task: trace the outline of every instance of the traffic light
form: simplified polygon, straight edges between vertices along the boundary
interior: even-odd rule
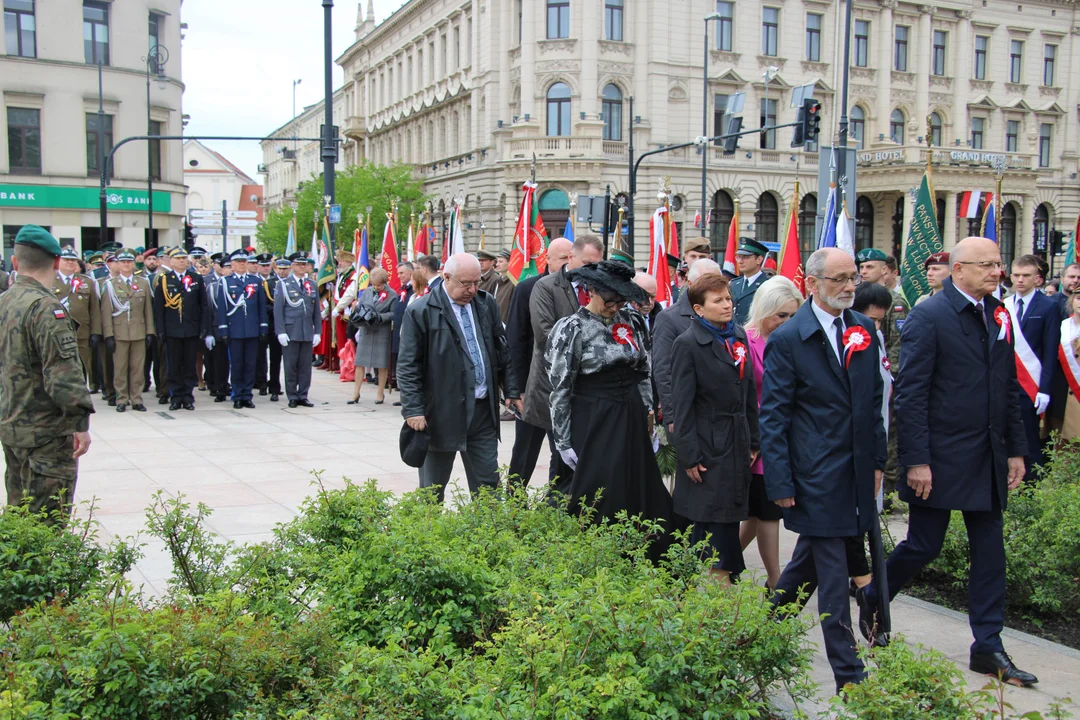
[[[1066,233],[1058,230],[1052,230],[1050,233],[1053,255],[1061,255],[1066,253]]]
[[[733,135],[741,131],[744,119],[740,116],[729,116],[728,125],[725,135]],[[735,153],[738,148],[739,138],[737,135],[734,137],[728,137],[723,140],[724,155],[730,155]]]
[[[811,98],[805,98],[799,110],[791,147],[804,146],[809,143],[816,142],[820,131],[820,115],[821,105],[819,101]]]
[[[185,220],[184,227],[184,235],[185,249],[188,250],[195,246],[195,235],[191,224]]]

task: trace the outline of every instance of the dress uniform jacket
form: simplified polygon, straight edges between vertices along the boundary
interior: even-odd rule
[[[314,336],[322,327],[320,303],[315,281],[308,277],[298,278],[291,273],[287,278],[278,281],[274,304],[274,322],[276,335],[287,335],[289,345],[282,347],[282,363],[284,367],[286,396],[291,401],[306,401],[311,379],[312,344]]]
[[[66,309],[71,320],[75,325],[79,355],[88,374],[90,370],[90,343],[91,335],[101,335],[101,320],[94,280],[86,275],[77,273],[66,283],[58,272],[54,285],[55,296]]]
[[[730,285],[732,298],[734,306],[734,318],[737,324],[741,325],[745,324],[749,316],[750,308],[757,289],[769,279],[765,272],[760,272],[752,283],[747,285],[747,278],[742,276],[734,278]]]
[[[113,354],[113,380],[119,404],[141,405],[147,345],[155,333],[152,298],[149,283],[145,278],[137,275],[132,277],[130,283],[121,276],[110,278],[104,282],[100,304],[103,337],[114,339],[115,347]]]
[[[173,270],[159,275],[153,287],[155,324],[159,336],[165,338],[199,338],[206,334],[208,315],[208,307],[203,278],[195,274],[186,273],[181,277]]]
[[[265,283],[262,276],[247,274],[243,276],[232,275],[221,279],[218,285],[219,291],[215,300],[216,336],[237,339],[252,339],[268,333]]]

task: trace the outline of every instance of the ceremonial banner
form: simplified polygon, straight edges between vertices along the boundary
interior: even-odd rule
[[[380,266],[386,271],[389,276],[388,284],[395,292],[400,293],[401,283],[398,271],[399,264],[396,243],[396,235],[392,213],[386,213],[387,221],[385,229],[382,250],[380,257]]]
[[[993,200],[992,194],[989,199],[983,217],[982,236],[997,242],[998,238],[997,208]]]
[[[739,276],[739,269],[736,260],[736,252],[738,248],[739,206],[737,199],[734,204],[734,212],[730,223],[723,265],[723,272],[731,276]]]
[[[325,284],[333,282],[337,277],[335,260],[334,257],[335,253],[332,240],[326,219],[324,217],[322,240],[319,244],[319,263],[316,282],[318,287],[322,288]]]
[[[800,247],[798,235],[798,183],[796,182],[794,197],[790,205],[786,236],[781,248],[778,264],[778,272],[781,276],[786,277],[792,281],[800,292],[805,296],[805,282],[804,271],[801,261]]]
[[[903,280],[902,289],[911,307],[921,296],[930,292],[931,288],[927,279],[924,264],[928,256],[944,251],[937,223],[935,194],[928,173],[924,173],[915,204],[901,270]]]
[[[286,259],[296,252],[295,221],[295,217],[290,220],[288,227],[288,233],[284,256]]]
[[[366,228],[357,228],[354,238],[355,274],[355,278],[358,292],[368,287],[370,280],[370,275],[369,273],[370,265],[368,245],[368,237]]]
[[[665,226],[668,220],[668,212],[665,206],[658,207],[650,221],[650,253],[647,273],[654,277],[657,287],[655,302],[665,308],[671,304],[672,298],[670,271],[667,260],[667,253],[665,239]]]
[[[546,230],[535,199],[536,184],[530,181],[524,184],[522,203],[520,207],[509,261],[508,276],[514,284],[535,275],[543,273],[546,269],[546,249],[545,244]]]
[[[817,248],[836,247],[836,234],[839,224],[832,221],[836,214],[836,210],[837,192],[835,183],[831,181],[829,193],[823,217],[823,222],[818,244]]]
[[[1072,237],[1067,247],[1065,257],[1065,266],[1077,262],[1077,247],[1078,239],[1080,239],[1080,217],[1079,215],[1074,226]]]
[[[855,258],[854,242],[851,231],[850,217],[845,200],[842,204],[840,213],[836,220],[835,231],[835,246]]]
[[[449,223],[444,240],[442,259],[443,263],[452,255],[465,252],[461,221],[460,207],[455,200],[449,219]]]

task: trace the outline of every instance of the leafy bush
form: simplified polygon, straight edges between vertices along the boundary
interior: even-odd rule
[[[1051,454],[1038,482],[1011,493],[1004,517],[1004,534],[1007,563],[1007,603],[1015,609],[1031,608],[1047,613],[1080,614],[1080,468],[1080,441],[1071,441]],[[970,558],[966,532],[960,513],[954,513],[941,555],[931,568],[952,578],[958,586],[966,587],[970,568]]]

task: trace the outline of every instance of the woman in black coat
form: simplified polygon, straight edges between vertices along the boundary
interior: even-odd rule
[[[708,537],[717,557],[710,573],[725,584],[745,570],[739,534],[740,521],[747,519],[751,466],[759,451],[758,410],[754,376],[745,331],[733,322],[733,304],[727,278],[708,274],[689,286],[688,298],[696,316],[689,329],[677,338],[672,349],[672,387],[674,438],[678,461],[673,500],[675,512],[693,522],[692,541],[696,543]]]

